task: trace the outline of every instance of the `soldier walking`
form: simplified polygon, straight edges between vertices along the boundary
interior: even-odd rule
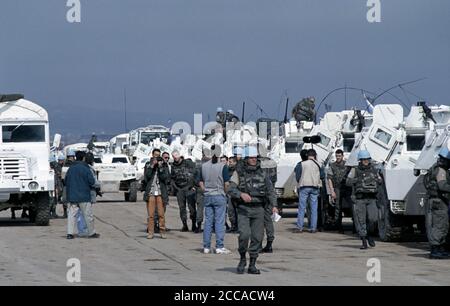
[[[361,249],[364,250],[368,248],[367,242],[371,247],[375,247],[375,240],[369,235],[369,231],[373,231],[378,218],[377,196],[382,180],[378,171],[371,162],[371,157],[369,152],[365,150],[361,150],[358,154],[359,165],[351,170],[346,181],[347,185],[353,187],[353,196],[355,200],[354,208],[353,210],[356,229],[362,241],[362,245]]]
[[[266,171],[261,168],[261,163],[257,157],[258,155],[256,147],[247,148],[246,161],[238,165],[230,181],[230,186],[229,195],[234,199],[238,200],[238,205],[237,209],[238,213],[239,239],[239,245],[240,261],[237,270],[237,274],[243,274],[247,265],[246,254],[248,252],[250,256],[250,264],[248,270],[248,274],[260,274],[260,270],[256,269],[256,263],[264,235],[264,208],[268,201],[269,205],[276,206],[276,196],[273,185]]]

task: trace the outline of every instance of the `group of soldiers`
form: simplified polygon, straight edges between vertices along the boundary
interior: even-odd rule
[[[382,186],[382,178],[378,169],[371,159],[370,153],[364,149],[358,153],[359,165],[351,169],[345,165],[342,151],[336,151],[336,161],[330,165],[328,174],[329,184],[332,191],[331,196],[335,203],[335,217],[338,228],[342,229],[342,205],[349,195],[348,189],[350,186],[354,225],[362,243],[361,250],[376,246],[373,236],[375,233],[378,220],[380,201],[379,196]],[[437,161],[424,177],[424,184],[427,191],[427,199],[425,207],[425,222],[428,240],[430,245],[430,259],[450,259],[450,255],[447,251],[448,247],[447,240],[449,225],[450,183],[450,152],[446,146],[440,150]]]

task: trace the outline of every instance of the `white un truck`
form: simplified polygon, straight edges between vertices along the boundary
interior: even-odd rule
[[[50,169],[49,160],[50,148],[48,115],[45,109],[36,104],[24,99],[22,95],[0,95],[0,122],[2,133],[0,141],[0,211],[11,209],[25,209],[29,211],[30,222],[43,226],[49,225],[49,214],[50,198],[54,191],[54,172]]]

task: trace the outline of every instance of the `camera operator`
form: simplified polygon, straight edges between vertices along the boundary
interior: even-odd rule
[[[165,215],[163,199],[167,197],[167,182],[170,176],[168,169],[168,167],[164,166],[164,161],[160,156],[160,151],[156,148],[152,153],[153,156],[150,161],[146,166],[144,178],[145,190],[144,198],[147,203],[148,219],[148,239],[153,239],[155,227],[155,211],[157,211],[160,234],[161,238],[165,239]]]

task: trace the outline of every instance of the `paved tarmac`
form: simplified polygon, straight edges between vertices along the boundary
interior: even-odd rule
[[[434,261],[428,259],[428,246],[426,242],[384,243],[378,242],[376,248],[363,251],[359,250],[360,242],[349,230],[345,235],[333,232],[310,234],[294,234],[295,218],[283,218],[276,226],[277,236],[274,246],[274,254],[262,254],[258,260],[262,275],[236,275],[235,270],[239,257],[237,250],[237,235],[227,234],[225,244],[232,251],[231,255],[202,254],[202,234],[181,233],[177,202],[173,197],[167,211],[168,239],[162,240],[157,236],[152,240],[146,240],[146,209],[143,202],[131,203],[122,202],[123,195],[109,194],[95,205],[96,227],[101,239],[82,239],[66,240],[66,219],[52,220],[50,227],[36,227],[21,219],[11,221],[9,211],[0,213],[0,285],[75,285],[68,282],[66,276],[69,269],[66,265],[69,258],[78,258],[81,264],[81,285],[174,285],[178,286],[235,285],[374,285],[367,280],[369,258],[377,258],[380,262],[380,285],[450,285],[450,260]]]

